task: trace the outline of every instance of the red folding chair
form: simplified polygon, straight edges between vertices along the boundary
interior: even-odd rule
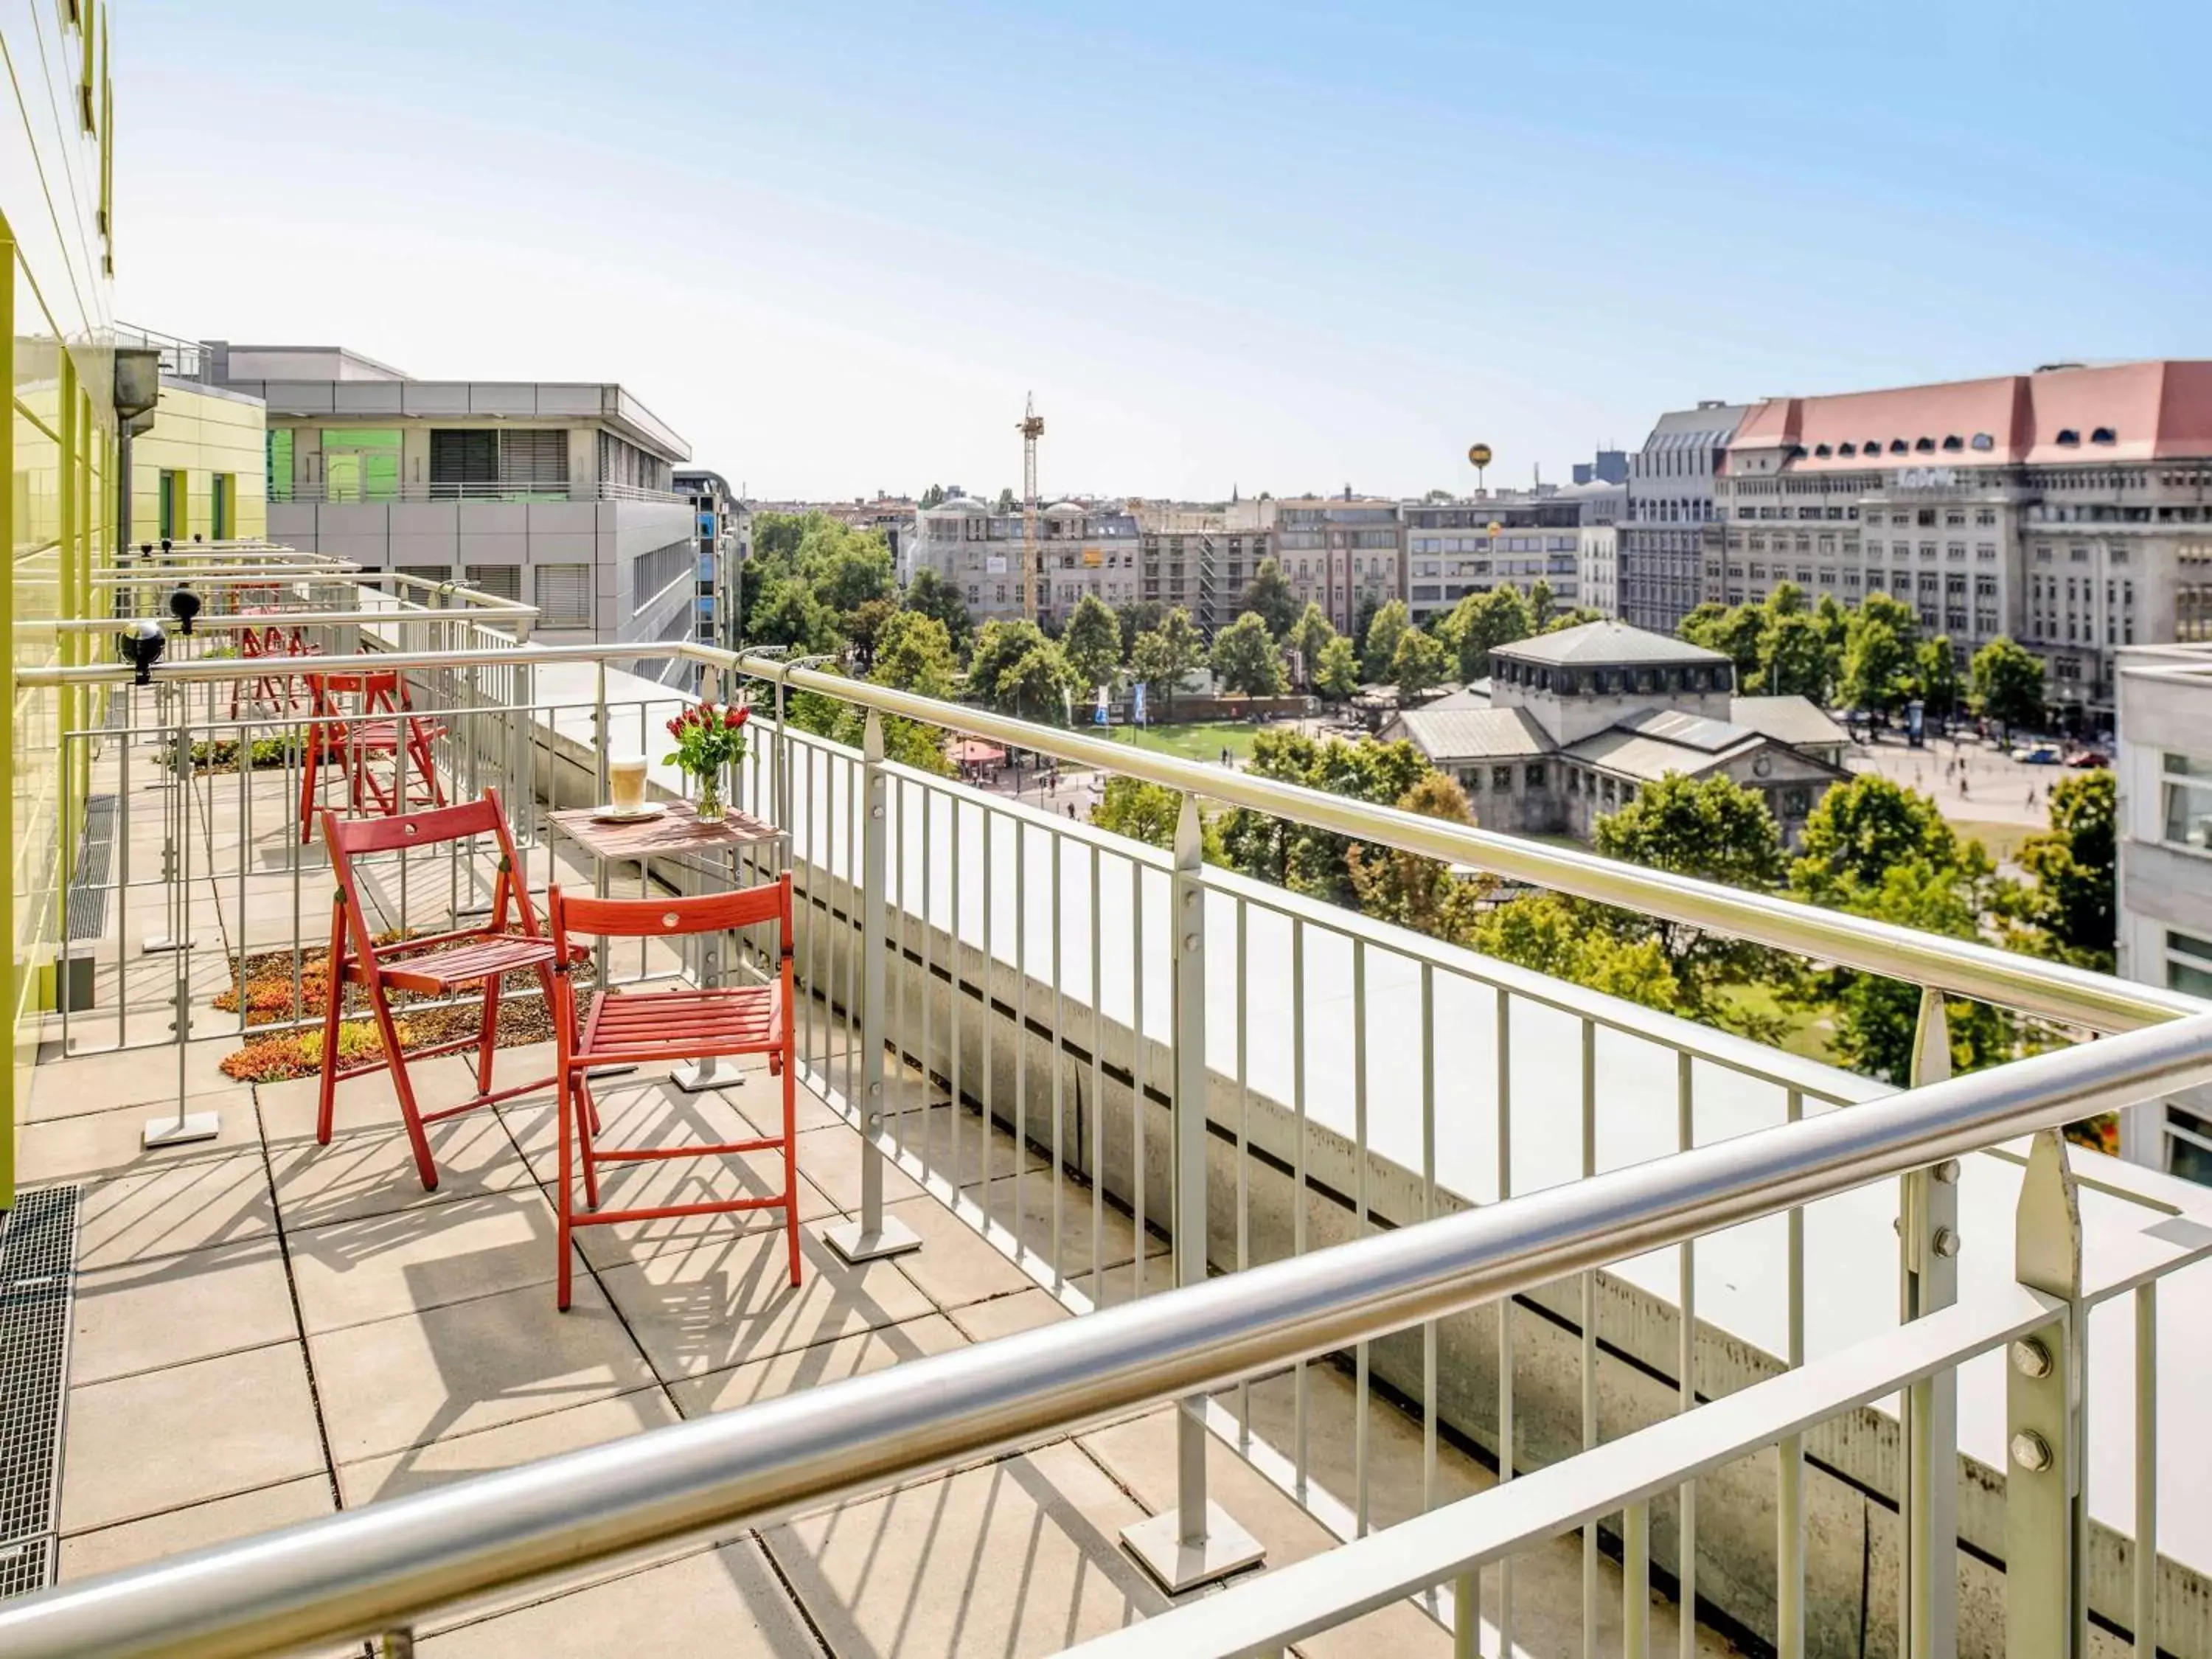
[[[526,968],[537,970],[550,1006],[556,1006],[554,966],[564,958],[555,939],[540,931],[497,793],[489,788],[478,801],[380,819],[343,819],[327,808],[321,814],[322,828],[337,884],[334,898],[317,1140],[327,1145],[332,1134],[336,1085],[341,1079],[388,1067],[424,1187],[434,1190],[438,1176],[424,1133],[424,1125],[552,1084],[547,1077],[494,1092],[491,1086],[501,977]],[[495,836],[500,852],[489,921],[483,926],[380,945],[361,898],[353,860],[362,854],[438,845],[485,835]],[[483,990],[480,1035],[404,1053],[386,993],[396,989],[438,996],[480,982]],[[477,1096],[464,1103],[425,1114],[417,1106],[406,1062],[472,1048],[477,1048]],[[338,1066],[338,1044],[345,987],[364,988],[380,1042],[380,1056],[346,1068]]]
[[[767,986],[594,993],[581,1021],[565,969],[555,1013],[559,1103],[557,1307],[570,1307],[573,1229],[582,1226],[779,1208],[784,1211],[791,1285],[799,1285],[801,1273],[797,1199],[793,903],[789,875],[774,883],[726,895],[665,900],[611,900],[568,896],[555,886],[547,902],[552,939],[566,962],[576,949],[571,936],[670,938],[726,931],[776,921],[779,926],[780,967],[776,981]],[[599,1120],[587,1076],[590,1067],[762,1053],[783,1082],[781,1133],[724,1143],[601,1150],[593,1145]],[[599,1209],[599,1164],[736,1155],[779,1149],[784,1153],[781,1192],[758,1196],[617,1210]],[[586,1214],[575,1213],[573,1169],[580,1153]]]
[[[307,672],[310,711],[301,773],[300,810],[302,842],[309,838],[323,768],[339,766],[346,781],[350,811],[390,816],[416,805],[441,806],[447,804],[430,744],[445,732],[442,726],[411,712],[411,701],[398,671],[346,671]],[[378,762],[389,762],[392,774],[388,782],[376,769]],[[351,711],[343,706],[349,698],[357,704]]]

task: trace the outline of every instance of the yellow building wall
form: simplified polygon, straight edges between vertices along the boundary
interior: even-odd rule
[[[259,401],[219,394],[164,380],[151,428],[132,438],[131,533],[135,544],[159,539],[161,522],[160,494],[163,471],[184,473],[185,514],[174,539],[186,543],[195,534],[214,540],[212,478],[227,473],[234,482],[233,520],[227,532],[231,539],[264,538],[266,533],[265,408]]]
[[[0,1206],[13,1202],[16,1126],[40,1029],[35,998],[59,936],[63,855],[82,825],[82,782],[64,799],[59,732],[83,724],[82,698],[21,684],[25,669],[92,659],[90,643],[53,627],[62,615],[84,614],[91,572],[112,561],[113,456],[111,175],[112,85],[107,61],[108,5],[94,0],[68,8],[43,0],[0,0],[0,45],[11,68],[0,105],[0,246],[10,278],[0,285],[0,347],[13,399],[10,420],[0,423],[0,517],[11,529],[10,567],[0,596],[0,774],[9,791],[0,835],[9,878],[0,890],[0,1000],[12,1038],[11,1064],[0,1066]]]

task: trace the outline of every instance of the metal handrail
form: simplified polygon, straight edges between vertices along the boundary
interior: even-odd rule
[[[1070,1321],[626,1439],[38,1595],[0,1607],[0,1650],[19,1659],[234,1659],[372,1634],[529,1578],[578,1571],[920,1476],[1139,1407],[1261,1374],[1468,1307],[1817,1200],[2008,1139],[2212,1080],[2212,1013],[2031,1059],[1248,1270]]]
[[[1970,941],[1949,938],[1492,831],[1472,828],[1227,769],[1215,767],[811,669],[684,640],[614,645],[527,646],[511,650],[379,653],[379,667],[404,671],[662,658],[695,661],[968,735],[974,735],[1445,862],[1487,870],[1534,885],[1783,950],[1822,962],[1928,987],[2106,1035],[2212,1011],[2212,1005],[2185,994]],[[119,664],[21,668],[16,681],[22,687],[124,684],[132,672]],[[218,660],[157,665],[154,678],[188,682],[233,679],[236,664]]]
[[[356,505],[366,506],[454,502],[524,502],[531,501],[591,501],[606,500],[690,505],[690,495],[601,479],[537,480],[514,477],[484,480],[398,482],[385,486],[347,485],[333,495],[326,481],[298,481],[277,486],[268,499],[273,505]]]

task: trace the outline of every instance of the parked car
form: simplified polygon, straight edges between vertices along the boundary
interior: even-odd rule
[[[2059,765],[2062,762],[2062,753],[2057,745],[2046,743],[2018,744],[2013,751],[2013,758],[2023,763],[2033,765]]]
[[[2069,767],[2080,769],[2097,769],[2109,767],[2111,761],[2109,755],[2097,749],[2084,749],[2071,756],[2065,763]]]

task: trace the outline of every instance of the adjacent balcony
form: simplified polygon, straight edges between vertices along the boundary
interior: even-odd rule
[[[434,1652],[1146,1653],[2061,1653],[2077,1620],[2116,1650],[2212,1652],[2212,1547],[2177,1408],[2212,1384],[2205,1191],[2064,1146],[2057,1126],[2212,1079],[2212,1009],[2185,997],[1401,814],[703,646],[670,644],[718,699],[751,695],[757,739],[732,781],[738,805],[782,833],[737,853],[592,861],[550,815],[606,799],[610,757],[642,752],[668,799],[689,787],[658,761],[678,696],[594,647],[547,647],[416,611],[331,622],[332,573],[252,607],[210,605],[199,638],[228,638],[289,603],[306,653],[247,665],[194,648],[147,675],[90,664],[26,675],[65,695],[57,763],[88,809],[66,837],[64,927],[0,1261],[20,1297],[72,1333],[18,1412],[58,1475],[21,1508],[17,1601],[0,1601],[0,1652]],[[320,1018],[307,993],[331,930],[331,870],[301,823],[303,760],[332,717],[302,702],[304,677],[356,653],[401,680],[431,761],[362,757],[380,787],[325,769],[306,799],[348,817],[424,794],[504,802],[526,885],[651,897],[793,878],[802,1283],[783,1276],[780,1218],[670,1217],[581,1233],[575,1307],[556,1313],[550,1093],[525,1093],[436,1126],[437,1190],[424,1190],[382,1076],[340,1082],[332,1139],[314,1136]],[[1656,915],[1923,986],[1921,1066],[1902,1091],[1500,963],[1206,866],[1200,813],[1226,805]],[[1155,849],[883,757],[887,720],[1138,775],[1182,796],[1176,846]],[[781,1085],[726,1060],[705,1079],[644,1070],[601,1084],[608,1144],[709,1143],[773,1131]],[[382,934],[420,934],[479,914],[501,875],[493,846],[400,846],[368,861],[364,890]],[[775,940],[747,933],[605,951],[595,984],[729,983],[775,971]],[[2057,1046],[1985,1073],[1948,1077],[1948,1000],[1995,1000],[2045,1022]],[[668,1207],[769,1190],[773,1171],[742,1158],[633,1176]],[[517,994],[500,1017],[499,1085],[548,1072],[543,1001]],[[473,1061],[453,1054],[414,1064],[426,1109],[471,1097]],[[858,748],[783,717],[800,690],[852,707]],[[424,1042],[466,1020],[432,998],[402,1012]]]

